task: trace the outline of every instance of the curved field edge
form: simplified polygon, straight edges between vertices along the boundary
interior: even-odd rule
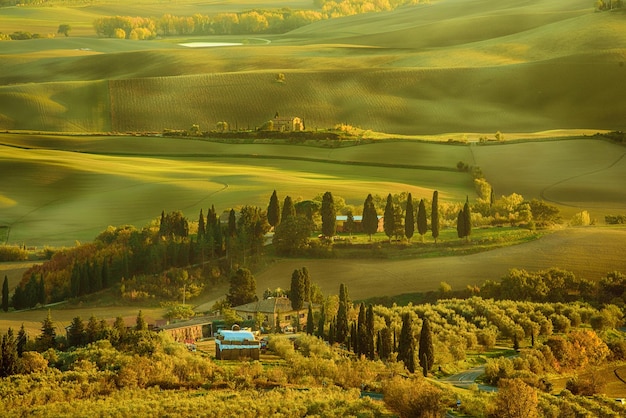
[[[312,282],[317,283],[325,294],[335,294],[341,282],[347,284],[352,299],[365,299],[385,295],[396,295],[437,290],[441,282],[447,282],[455,290],[462,290],[468,285],[480,285],[486,280],[498,280],[505,276],[512,267],[534,271],[555,267],[571,271],[578,277],[597,280],[612,271],[626,271],[626,260],[621,256],[626,238],[626,228],[592,228],[571,228],[549,234],[535,241],[471,255],[391,261],[385,260],[359,260],[333,259],[329,260],[307,259],[281,259],[256,276],[258,289],[285,287],[293,271],[306,266],[311,276]]]

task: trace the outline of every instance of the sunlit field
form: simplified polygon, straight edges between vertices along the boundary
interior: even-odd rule
[[[214,129],[217,122],[226,121],[234,128],[257,128],[277,112],[304,118],[309,129],[324,129],[342,122],[368,130],[400,134],[439,134],[443,132],[532,132],[555,129],[624,129],[624,98],[614,81],[623,78],[626,42],[622,13],[594,13],[592,1],[580,0],[560,4],[543,0],[524,5],[512,0],[491,4],[475,1],[445,0],[385,12],[323,20],[286,33],[227,36],[173,37],[142,41],[97,38],[91,23],[96,17],[120,15],[140,16],[183,15],[243,10],[248,7],[312,9],[312,1],[228,3],[199,5],[182,2],[154,5],[148,2],[95,4],[83,7],[8,8],[0,18],[3,31],[26,30],[53,33],[63,19],[74,27],[69,37],[2,42],[0,66],[0,129],[27,129],[73,132],[104,131],[159,131],[163,129],[186,129],[196,123],[204,130]],[[242,46],[190,49],[179,44],[191,42],[235,42]],[[276,82],[278,73],[284,74],[284,82]]]

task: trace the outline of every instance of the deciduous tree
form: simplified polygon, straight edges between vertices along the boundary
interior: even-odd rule
[[[538,417],[538,399],[536,390],[529,386],[519,378],[514,379],[500,379],[498,393],[496,397],[495,410],[495,416],[499,418],[534,418]]]
[[[257,300],[256,291],[256,280],[249,269],[241,268],[240,267],[230,279],[230,288],[227,296],[227,300],[232,307],[237,306],[252,302]]]

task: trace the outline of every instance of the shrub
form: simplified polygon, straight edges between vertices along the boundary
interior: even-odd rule
[[[2,245],[0,248],[0,262],[19,261],[28,260],[28,252],[24,249],[18,246],[12,246]]]
[[[398,414],[401,418],[408,417],[414,418],[442,416],[446,409],[446,400],[442,391],[421,378],[413,379],[406,379],[396,376],[384,385],[384,401],[387,406]]]

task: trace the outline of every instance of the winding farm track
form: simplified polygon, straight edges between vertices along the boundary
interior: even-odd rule
[[[580,174],[566,178],[550,185],[542,189],[540,193],[541,198],[545,201],[564,206],[576,207],[578,206],[569,203],[553,199],[552,199],[547,196],[549,191],[550,190],[560,185],[571,181],[580,178],[582,178],[608,170],[614,167],[623,160],[626,155],[626,153],[623,153],[616,159],[611,163],[605,167],[585,173]]]
[[[569,228],[552,233],[532,242],[471,255],[439,258],[421,258],[395,261],[370,259],[357,260],[353,259],[286,259],[275,263],[256,276],[259,293],[268,288],[286,288],[293,271],[304,266],[309,270],[313,282],[319,285],[325,294],[335,294],[341,282],[347,284],[352,299],[361,299],[389,295],[437,290],[441,282],[446,281],[456,290],[471,284],[481,284],[486,280],[499,280],[511,269],[516,268],[534,271],[555,267],[571,271],[578,277],[596,280],[613,271],[626,272],[626,260],[623,256],[623,249],[626,242],[626,228]]]

